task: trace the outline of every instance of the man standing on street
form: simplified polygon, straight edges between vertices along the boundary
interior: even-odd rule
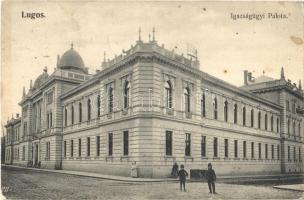
[[[218,194],[215,191],[215,186],[216,176],[215,172],[212,168],[212,164],[210,163],[208,163],[208,170],[206,174],[207,182],[208,180],[209,193]]]

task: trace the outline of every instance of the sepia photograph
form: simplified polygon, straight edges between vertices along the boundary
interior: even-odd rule
[[[44,1],[2,0],[1,5],[1,193],[1,199],[118,199],[137,199],[142,200],[171,199],[304,199],[304,3],[299,1],[152,1],[54,0]]]

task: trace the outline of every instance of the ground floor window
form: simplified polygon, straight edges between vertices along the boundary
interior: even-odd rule
[[[261,159],[261,143],[259,143],[258,146],[259,155],[259,159]]]
[[[125,156],[129,155],[129,133],[128,131],[124,131],[123,134],[123,155]]]
[[[71,142],[70,151],[70,157],[73,157],[74,148],[73,147],[73,140],[69,141]]]
[[[271,145],[271,156],[273,160],[274,158],[274,145]]]
[[[243,157],[246,158],[247,156],[247,145],[246,141],[243,141]]]
[[[90,154],[90,137],[87,137],[87,155],[89,158]]]
[[[185,156],[191,156],[191,134],[190,133],[186,133],[185,148]]]
[[[213,141],[213,154],[214,152],[213,156],[215,157],[218,157],[218,139],[216,136]]]
[[[97,136],[96,139],[96,156],[100,156],[100,136]]]
[[[172,156],[172,131],[166,131],[166,150],[165,148],[166,152],[166,156]]]
[[[202,157],[206,157],[206,136],[201,136],[201,155]]]
[[[64,141],[64,145],[63,149],[64,153],[64,158],[66,158],[66,141]]]
[[[238,156],[238,141],[236,140],[234,140],[234,157],[237,158]]]
[[[22,160],[25,160],[25,146],[23,146],[22,155]]]
[[[50,142],[46,142],[46,159],[49,160],[50,160]]]
[[[108,155],[111,156],[113,155],[113,133],[109,133],[108,136]]]
[[[251,158],[254,158],[254,142],[251,142]]]
[[[224,139],[224,151],[226,152],[224,152],[226,159],[228,156],[228,139]]]
[[[290,146],[288,146],[288,161],[290,161]]]
[[[280,145],[277,145],[277,159],[280,160]]]
[[[268,159],[268,144],[265,144],[265,159]]]
[[[81,144],[81,138],[79,138],[78,141],[78,155],[80,158],[82,153]]]

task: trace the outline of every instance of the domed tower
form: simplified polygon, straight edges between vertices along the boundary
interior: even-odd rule
[[[66,51],[60,59],[58,55],[57,67],[60,69],[65,70],[69,70],[77,72],[88,73],[88,71],[84,64],[83,60],[77,51],[74,50],[73,45],[74,44],[71,44],[71,48],[67,51]]]

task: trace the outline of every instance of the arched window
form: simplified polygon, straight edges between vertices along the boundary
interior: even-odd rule
[[[129,106],[129,89],[130,91],[129,83],[130,82],[126,81],[125,80],[123,93],[124,97],[124,101],[123,106],[124,104],[124,109],[127,109]]]
[[[274,124],[273,118],[273,114],[271,117],[271,131],[273,131],[273,122]]]
[[[217,113],[218,103],[217,102],[217,98],[215,97],[213,101],[213,107],[214,115],[214,119],[217,119],[218,118],[217,115],[218,117]]]
[[[206,115],[206,102],[205,93],[203,93],[201,101],[201,112],[203,113],[201,113],[204,118]]]
[[[87,101],[87,115],[88,121],[91,120],[91,101],[89,98]]]
[[[190,90],[187,86],[184,91],[185,105],[185,112],[190,112],[190,106],[191,108],[190,101]]]
[[[251,109],[251,127],[254,127],[254,109]]]
[[[108,91],[108,109],[110,113],[113,112],[113,89],[111,86]]]
[[[224,103],[224,119],[226,123],[228,120],[228,103],[226,100]]]
[[[74,122],[74,106],[72,104],[71,111],[71,123],[73,126]]]
[[[246,107],[243,107],[243,112],[242,110],[243,114],[243,126],[246,126]]]
[[[259,110],[258,115],[258,128],[261,129],[261,112]]]
[[[97,98],[97,115],[99,118],[100,114],[101,103],[100,100],[100,95],[98,95]]]
[[[65,108],[64,111],[64,117],[65,121],[64,122],[66,127],[67,125],[67,108]]]
[[[269,129],[268,128],[268,116],[266,112],[265,117],[265,130]]]
[[[165,93],[166,97],[166,108],[172,108],[172,85],[170,81],[167,81],[165,84],[165,89],[166,95]]]
[[[237,124],[238,112],[238,108],[237,104],[234,104],[234,123]]]
[[[80,101],[79,106],[79,122],[82,122],[82,104]]]

